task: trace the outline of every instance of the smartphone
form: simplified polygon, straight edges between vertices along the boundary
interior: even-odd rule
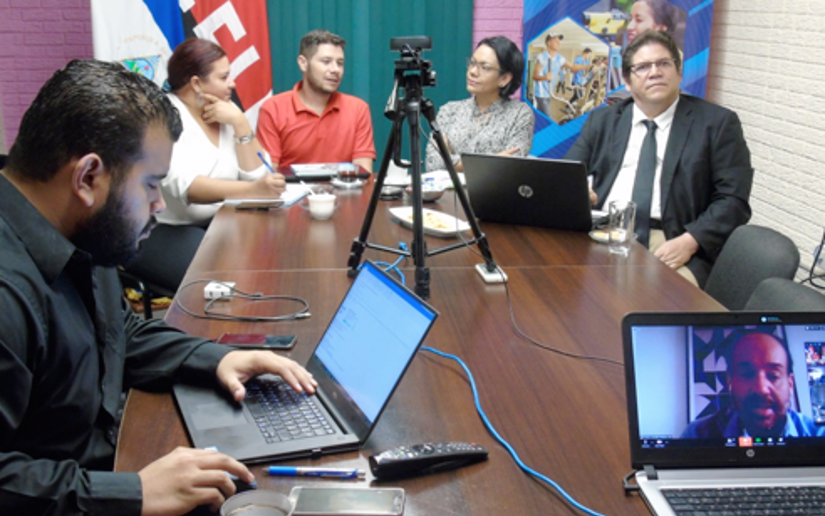
[[[283,350],[288,350],[293,348],[297,339],[295,335],[250,334],[232,333],[224,333],[217,341],[218,343],[230,345],[234,347],[258,349]]]
[[[376,488],[295,486],[290,493],[290,498],[294,505],[292,516],[333,516],[347,514],[351,515],[356,514],[375,516],[399,516],[403,514],[405,496],[403,488]]]

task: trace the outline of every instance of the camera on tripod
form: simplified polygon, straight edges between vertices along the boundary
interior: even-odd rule
[[[436,72],[431,70],[432,62],[421,58],[421,51],[432,49],[432,39],[428,36],[411,36],[409,37],[395,37],[390,39],[390,50],[401,51],[401,59],[395,60],[395,67],[396,73],[408,71],[420,71],[421,78],[420,87],[432,87],[436,85]]]

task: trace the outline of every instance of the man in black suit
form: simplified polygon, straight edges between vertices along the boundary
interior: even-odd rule
[[[727,238],[736,227],[747,222],[751,214],[749,199],[753,176],[749,153],[737,115],[731,111],[698,98],[680,93],[682,56],[672,37],[664,32],[648,30],[628,45],[623,54],[622,70],[631,98],[592,113],[576,142],[564,157],[585,162],[593,178],[592,202],[597,209],[606,209],[611,200],[636,200],[636,178],[650,119],[654,122],[655,146],[655,177],[651,167],[652,189],[649,214],[637,213],[637,236],[649,218],[649,249],[661,260],[697,285],[703,286],[713,263]]]

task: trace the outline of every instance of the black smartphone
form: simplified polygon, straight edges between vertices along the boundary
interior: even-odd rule
[[[242,348],[280,350],[288,350],[293,348],[297,339],[295,335],[251,334],[253,333],[224,333],[217,341],[218,343],[225,344],[235,347]]]

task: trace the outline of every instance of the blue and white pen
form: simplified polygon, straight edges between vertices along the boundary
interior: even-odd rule
[[[283,476],[308,476],[343,479],[357,479],[364,478],[366,474],[365,470],[350,468],[333,468],[303,467],[271,466],[266,469],[268,475]]]
[[[260,159],[269,171],[273,174],[277,173],[276,172],[271,165],[266,159],[261,151],[258,151],[257,154]]]

